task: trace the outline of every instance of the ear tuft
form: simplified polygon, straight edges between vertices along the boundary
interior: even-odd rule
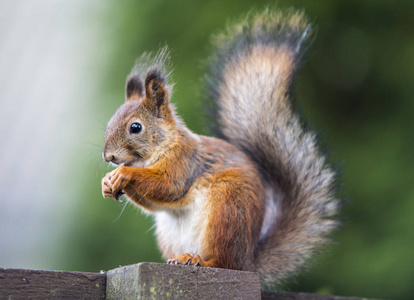
[[[169,104],[169,99],[172,89],[172,85],[169,81],[170,73],[170,58],[168,48],[165,46],[158,51],[155,56],[145,52],[137,61],[130,75],[127,80],[126,89],[126,101],[144,98],[143,103],[146,107],[153,111],[155,115],[161,118],[165,117],[170,113]],[[141,80],[145,75],[145,81]]]
[[[162,117],[162,112],[166,111],[168,104],[168,93],[165,87],[164,79],[160,71],[156,69],[151,69],[148,73],[146,77],[145,84],[145,89],[146,99],[151,107],[155,108],[157,117]]]
[[[163,86],[165,81],[160,71],[156,69],[152,69],[148,71],[145,81],[145,85],[146,93],[147,95],[155,93],[160,87],[162,84]]]
[[[143,97],[144,86],[138,73],[133,73],[128,77],[126,87],[126,101],[133,100],[137,100]]]

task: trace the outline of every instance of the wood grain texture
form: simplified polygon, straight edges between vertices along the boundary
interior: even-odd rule
[[[112,270],[107,272],[107,299],[210,299],[261,299],[259,275],[257,273],[189,266],[148,263],[139,264],[127,266]]]
[[[150,263],[140,263],[133,265],[122,267],[103,273],[95,273],[10,269],[0,269],[0,299],[106,299],[175,299],[260,299],[269,300],[273,299],[284,300],[366,300],[368,298],[342,297],[303,293],[278,292],[274,291],[261,291],[258,273],[222,269],[177,265],[173,265]]]
[[[106,275],[97,273],[70,272],[54,271],[33,270],[13,269],[6,269],[0,268],[0,299],[6,299],[10,300],[15,299],[105,299],[106,283]]]

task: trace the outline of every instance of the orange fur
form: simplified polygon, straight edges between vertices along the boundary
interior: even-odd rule
[[[194,201],[194,193],[201,189],[207,188],[207,204],[209,208],[207,227],[202,238],[202,245],[203,257],[182,255],[169,260],[182,263],[198,264],[204,266],[237,269],[249,269],[253,262],[254,249],[257,244],[263,219],[265,200],[264,189],[259,179],[260,175],[253,163],[241,152],[233,146],[219,139],[201,136],[193,136],[183,131],[177,134],[173,142],[158,160],[148,168],[140,168],[129,166],[121,166],[109,173],[103,180],[104,196],[115,198],[117,193],[122,190],[132,202],[150,212],[155,212],[161,210],[176,210],[183,209]],[[163,252],[167,257],[177,256],[172,250],[168,243],[163,242],[162,233],[158,240]],[[193,172],[195,168],[199,169],[197,176],[190,185],[184,183],[189,180],[189,173]],[[196,157],[194,165],[190,165],[190,157]],[[204,164],[208,164],[207,170],[202,170]]]

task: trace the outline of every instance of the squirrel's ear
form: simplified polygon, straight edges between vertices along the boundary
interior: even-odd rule
[[[136,74],[131,74],[127,79],[125,97],[126,95],[126,101],[133,100],[138,100],[143,97],[143,96],[144,87],[139,74],[134,73]]]
[[[157,69],[154,69],[149,71],[146,77],[145,82],[145,91],[146,97],[144,101],[149,108],[154,111],[157,117],[162,118],[166,117],[169,112],[168,103],[168,91],[165,86],[165,81],[162,75]]]

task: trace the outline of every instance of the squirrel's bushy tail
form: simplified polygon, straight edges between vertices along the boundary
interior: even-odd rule
[[[267,187],[267,207],[262,235],[255,256],[255,267],[265,284],[278,282],[295,273],[318,247],[327,241],[327,235],[338,225],[332,218],[336,212],[338,203],[333,197],[332,186],[335,174],[326,166],[324,157],[318,152],[314,134],[304,131],[297,115],[291,110],[291,86],[302,54],[311,33],[311,28],[303,13],[290,10],[284,11],[266,10],[259,14],[250,14],[241,24],[231,27],[223,34],[216,37],[215,45],[216,49],[215,55],[210,61],[211,74],[207,78],[207,91],[214,102],[214,112],[219,125],[219,134],[251,157],[262,170]]]

